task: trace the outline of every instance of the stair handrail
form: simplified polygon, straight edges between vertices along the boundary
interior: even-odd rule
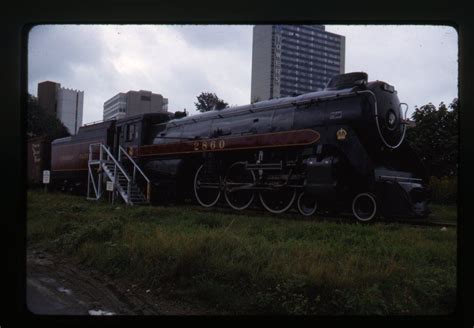
[[[111,158],[114,163],[120,170],[123,174],[129,183],[130,181],[131,183],[131,179],[126,172],[121,166],[120,164],[114,157],[107,147],[105,147],[105,145],[101,143],[96,143],[94,144],[90,144],[90,146],[98,146],[102,147],[99,149],[105,150],[108,156],[108,158]],[[102,155],[101,158],[102,160]],[[115,180],[115,176],[114,179]],[[113,182],[115,183],[115,181]]]
[[[137,163],[133,159],[121,145],[119,145],[119,152],[118,156],[120,160],[121,156],[121,153],[124,153],[129,160],[130,160],[134,167],[133,176],[133,182],[135,182],[135,170],[138,170],[139,172],[144,178],[147,182],[147,187],[146,198],[149,202],[150,200],[150,191],[151,183],[149,179],[145,174],[140,168]]]

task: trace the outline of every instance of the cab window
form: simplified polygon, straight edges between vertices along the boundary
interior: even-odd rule
[[[127,141],[131,141],[135,139],[137,130],[136,132],[135,124],[131,124],[127,125]]]

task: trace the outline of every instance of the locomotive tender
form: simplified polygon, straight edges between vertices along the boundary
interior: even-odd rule
[[[276,99],[175,119],[172,114],[148,114],[82,127],[76,136],[55,140],[52,144],[52,182],[62,183],[66,180],[85,186],[92,143],[102,143],[121,161],[120,149],[126,149],[128,159],[137,164],[148,178],[152,186],[148,199],[153,203],[166,199],[182,200],[193,197],[203,207],[215,206],[220,200],[237,210],[246,209],[258,199],[263,207],[273,213],[283,213],[295,204],[301,214],[309,216],[318,210],[337,211],[350,210],[358,221],[370,221],[378,214],[387,217],[424,217],[429,213],[425,169],[404,139],[406,128],[405,118],[407,105],[400,102],[393,86],[381,81],[368,82],[367,73],[358,72],[334,76],[324,90],[291,97]]]

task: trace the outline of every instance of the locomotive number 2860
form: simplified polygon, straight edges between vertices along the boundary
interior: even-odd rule
[[[224,149],[225,147],[225,140],[220,139],[222,140],[201,141],[195,141],[193,144],[194,150],[197,151],[217,150]]]

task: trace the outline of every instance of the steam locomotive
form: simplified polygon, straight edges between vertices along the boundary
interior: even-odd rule
[[[386,217],[425,217],[429,213],[425,169],[405,140],[407,104],[400,103],[394,87],[382,81],[368,82],[367,73],[357,72],[334,76],[324,90],[291,97],[279,98],[221,110],[215,110],[182,118],[175,118],[169,113],[145,114],[81,127],[77,135],[52,141],[51,177],[56,184],[83,187],[99,171],[108,173],[102,178],[102,182],[108,178],[121,192],[123,197],[141,193],[141,201],[155,203],[167,200],[177,201],[192,198],[204,207],[212,207],[222,201],[235,210],[243,210],[258,202],[267,210],[276,214],[282,213],[295,206],[302,215],[311,216],[317,211],[350,211],[358,221],[369,221],[378,215]],[[122,184],[126,177],[130,183],[133,169],[133,184],[131,189]],[[91,163],[100,163],[97,172],[91,170]],[[92,161],[94,157],[101,156],[97,162]],[[141,184],[136,177],[142,176]],[[93,150],[95,144],[100,148]]]

